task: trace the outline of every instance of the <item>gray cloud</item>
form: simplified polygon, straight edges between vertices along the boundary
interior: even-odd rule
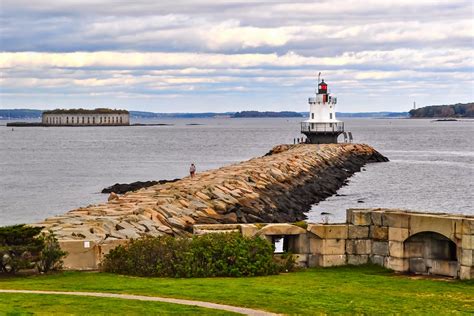
[[[458,0],[382,1],[377,0],[283,1],[148,1],[51,0],[47,5],[31,0],[3,0],[0,15],[1,50],[0,61],[2,73],[0,107],[23,105],[43,106],[42,100],[48,100],[52,106],[59,103],[75,105],[79,102],[102,104],[112,102],[156,110],[156,104],[162,100],[188,111],[205,109],[205,103],[226,97],[225,106],[238,109],[256,100],[262,109],[291,107],[305,109],[304,100],[314,84],[314,73],[321,70],[328,75],[344,107],[344,96],[352,102],[347,110],[366,110],[383,102],[384,108],[399,109],[403,96],[407,99],[419,98],[424,102],[431,103],[464,101],[472,99],[473,42],[471,1]],[[184,96],[198,96],[199,100],[192,109]]]

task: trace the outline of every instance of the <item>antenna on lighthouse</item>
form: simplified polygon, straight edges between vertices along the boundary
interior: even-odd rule
[[[317,82],[319,86],[321,73],[320,71],[318,74],[318,82]]]

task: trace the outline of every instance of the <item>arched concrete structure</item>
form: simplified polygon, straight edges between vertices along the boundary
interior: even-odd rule
[[[308,224],[306,230],[290,224],[264,224],[202,225],[194,225],[194,231],[198,232],[211,226],[218,226],[221,231],[225,231],[224,227],[230,226],[234,229],[240,226],[240,230],[243,235],[250,236],[258,235],[266,238],[271,241],[273,236],[287,236],[298,243],[293,244],[292,252],[298,255],[297,259],[300,265],[325,267],[349,264],[354,265],[369,263],[377,264],[399,272],[406,272],[441,275],[464,279],[474,279],[474,217],[460,215],[412,212],[402,210],[380,209],[348,209],[347,214],[347,222],[343,224]]]
[[[419,232],[411,236],[404,241],[404,256],[408,259],[409,269],[410,273],[423,274],[433,274],[457,277],[457,272],[459,267],[458,258],[458,247],[450,238],[435,232]]]

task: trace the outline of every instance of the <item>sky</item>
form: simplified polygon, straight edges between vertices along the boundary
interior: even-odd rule
[[[0,0],[0,108],[33,108],[37,109],[105,107],[158,112],[220,112],[250,110],[273,111],[308,111],[307,98],[313,96],[319,71],[328,84],[330,92],[338,98],[339,112],[409,111],[415,102],[418,107],[436,104],[448,104],[473,101],[474,5],[473,0],[333,0],[329,1],[199,0],[188,1],[102,0]]]

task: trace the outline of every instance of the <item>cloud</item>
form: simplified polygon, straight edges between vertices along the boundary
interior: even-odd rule
[[[345,97],[354,102],[354,107],[377,103],[385,95],[384,106],[397,108],[401,97],[423,96],[425,102],[440,103],[443,97],[451,102],[472,99],[473,69],[472,1],[463,0],[381,1],[377,0],[287,1],[228,0],[220,1],[152,1],[50,0],[47,5],[33,0],[3,0],[0,15],[1,50],[0,55],[0,107],[28,104],[40,104],[37,96],[43,96],[52,104],[104,103],[127,100],[124,105],[150,107],[163,98],[187,111],[203,109],[205,104],[217,99],[227,106],[236,108],[253,103],[267,108],[288,106],[306,98],[313,90],[315,72],[322,71],[342,101]],[[199,96],[198,101],[190,103],[185,100],[190,96]],[[151,103],[140,103],[144,98]]]
[[[337,56],[327,57],[306,57],[289,51],[286,55],[268,54],[221,54],[199,53],[160,53],[138,52],[85,52],[63,53],[20,52],[12,53],[6,52],[0,53],[0,68],[113,68],[117,69],[152,68],[168,67],[173,68],[187,68],[192,67],[196,69],[210,67],[221,68],[225,67],[232,68],[266,67],[279,68],[313,66],[322,67],[373,68],[382,67],[386,68],[409,69],[438,68],[439,70],[465,68],[467,72],[472,70],[474,63],[471,49],[449,49],[441,51],[432,49],[422,51],[407,49],[399,49],[387,51],[375,51],[347,52]]]

